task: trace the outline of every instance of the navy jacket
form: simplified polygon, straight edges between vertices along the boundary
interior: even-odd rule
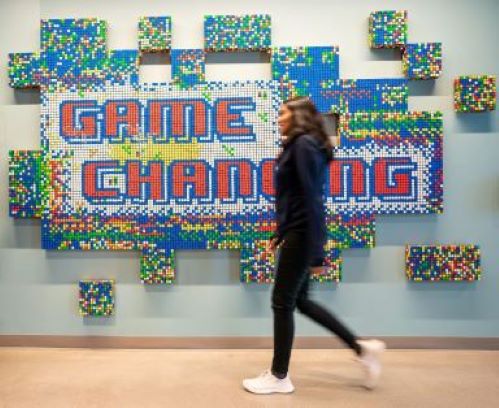
[[[308,245],[311,252],[311,266],[323,265],[324,256],[324,245],[326,241],[326,230],[323,194],[327,164],[327,153],[319,140],[312,135],[304,134],[295,138],[292,142],[285,146],[277,161],[276,184],[276,200],[277,230],[276,234],[279,244],[288,231],[298,231],[305,232],[307,238],[302,245]]]

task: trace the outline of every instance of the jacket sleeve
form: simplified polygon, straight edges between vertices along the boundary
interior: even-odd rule
[[[311,266],[318,266],[323,264],[324,260],[324,243],[325,235],[323,231],[324,227],[322,193],[322,186],[320,183],[322,176],[321,172],[324,162],[323,154],[310,137],[305,135],[296,140],[295,152],[296,167],[299,181],[302,187],[305,197],[306,209],[308,217],[308,229],[309,237],[313,240]]]

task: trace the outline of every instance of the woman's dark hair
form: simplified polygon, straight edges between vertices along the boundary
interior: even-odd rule
[[[286,100],[284,104],[292,113],[292,122],[290,127],[290,131],[286,134],[287,138],[284,144],[289,144],[297,138],[304,134],[310,134],[317,138],[321,143],[323,148],[326,152],[328,161],[333,160],[333,145],[331,140],[324,127],[324,121],[322,116],[312,101],[307,97],[297,97]]]

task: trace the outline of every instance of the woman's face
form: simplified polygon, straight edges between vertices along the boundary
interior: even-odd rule
[[[279,112],[278,121],[279,130],[282,136],[286,136],[290,129],[292,124],[292,120],[293,114],[291,110],[285,105],[281,105]]]

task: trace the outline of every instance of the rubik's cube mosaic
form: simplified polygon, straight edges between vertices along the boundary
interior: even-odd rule
[[[230,249],[240,251],[242,282],[272,282],[274,266],[273,254],[265,251],[265,245],[275,229],[274,187],[275,159],[280,147],[277,123],[278,108],[284,99],[294,95],[309,95],[322,113],[338,114],[341,143],[327,174],[325,197],[328,234],[324,272],[311,278],[318,281],[338,281],[341,276],[341,249],[374,247],[375,214],[421,214],[442,212],[442,115],[438,112],[412,112],[408,110],[408,78],[353,79],[339,77],[340,52],[337,46],[270,47],[270,17],[243,16],[205,17],[206,50],[172,50],[172,79],[163,83],[139,83],[138,72],[141,52],[151,50],[144,45],[134,50],[107,50],[105,22],[96,19],[42,20],[40,53],[11,54],[9,73],[12,87],[38,86],[41,91],[41,150],[12,153],[10,175],[10,213],[16,217],[40,216],[42,223],[42,246],[48,250],[131,250],[141,252],[140,281],[149,284],[172,283],[175,278],[175,251],[181,249]],[[205,51],[264,50],[271,53],[272,81],[209,82],[205,75]],[[167,32],[172,20],[166,26],[149,19],[141,27],[141,44],[153,44],[158,32]],[[403,37],[383,22],[398,41]],[[152,48],[163,50],[164,44]]]
[[[442,43],[412,43],[404,45],[403,57],[402,61],[404,74],[410,79],[435,79],[439,77],[442,69]]]
[[[480,251],[478,246],[474,245],[413,246],[406,246],[406,274],[408,279],[414,281],[474,281],[479,280],[481,276],[480,257]]]
[[[477,112],[495,110],[496,106],[496,77],[493,75],[471,75],[467,76],[460,76],[454,80],[454,109],[458,112]]]
[[[174,49],[171,53],[172,77],[173,83],[184,89],[206,82],[205,75],[205,52],[200,49]]]
[[[41,218],[43,209],[42,203],[46,201],[44,198],[48,193],[48,164],[42,152],[40,151],[9,151],[9,215],[13,217],[22,218]]]
[[[139,42],[139,50],[142,52],[159,52],[166,51],[171,49],[171,40],[172,26],[171,17],[167,16],[159,17],[141,17],[139,20],[138,32]]]
[[[79,280],[79,311],[81,316],[86,317],[90,316],[95,317],[99,317],[110,316],[114,314],[115,299],[114,290],[114,280]]]
[[[376,11],[371,13],[369,17],[369,46],[372,48],[394,48],[404,46],[407,42],[407,33],[408,29],[407,16],[407,11],[400,11],[391,10],[387,11]]]
[[[271,19],[270,15],[246,15],[242,16],[228,15],[210,15],[204,17],[204,47],[205,51],[217,52],[222,51],[265,51],[269,49],[271,45]]]

